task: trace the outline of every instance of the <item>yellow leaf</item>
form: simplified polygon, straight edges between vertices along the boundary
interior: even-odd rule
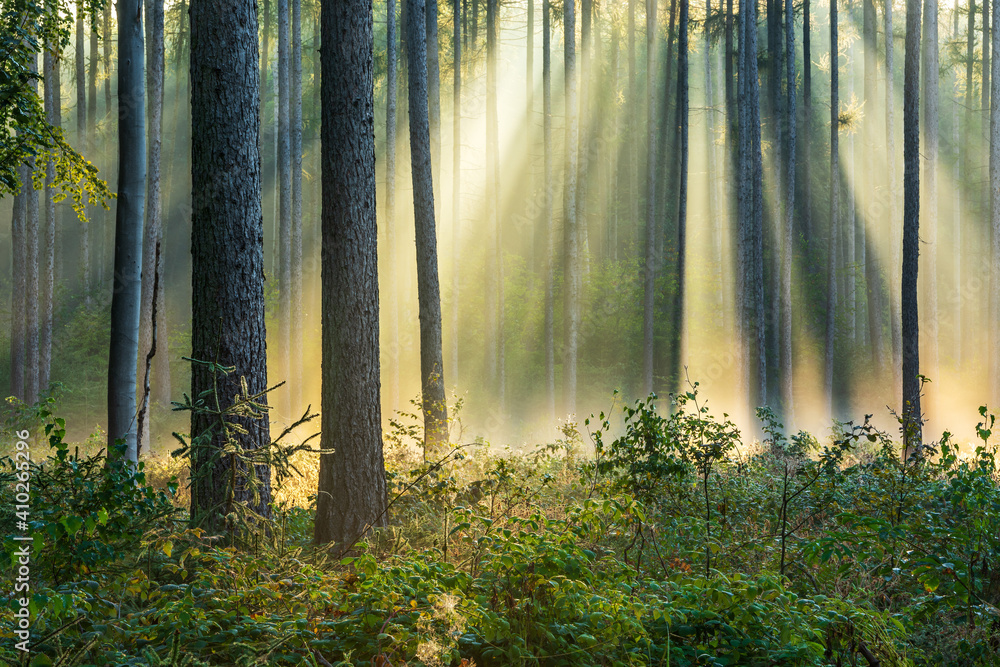
[[[166,541],[162,546],[162,551],[168,558],[171,557],[172,551],[172,546],[173,546],[171,541]]]

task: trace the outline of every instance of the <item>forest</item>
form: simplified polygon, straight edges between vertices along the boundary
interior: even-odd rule
[[[1000,666],[1000,468],[996,419],[1000,396],[1000,0],[164,0],[0,0],[0,221],[0,312],[0,539],[0,662],[10,665],[487,667],[513,665]]]

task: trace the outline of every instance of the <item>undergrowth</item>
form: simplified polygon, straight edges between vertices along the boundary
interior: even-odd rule
[[[32,664],[90,665],[546,665],[1000,665],[1000,497],[991,414],[981,409],[980,445],[963,456],[948,435],[902,463],[897,440],[869,423],[846,424],[826,443],[800,432],[787,438],[773,415],[760,410],[765,442],[739,448],[741,434],[727,418],[715,419],[699,398],[696,385],[661,413],[651,400],[624,407],[624,434],[612,439],[608,414],[588,421],[583,437],[571,423],[557,441],[533,451],[498,450],[484,443],[456,446],[441,463],[424,461],[417,433],[397,422],[386,443],[392,516],[388,527],[369,533],[347,558],[334,546],[312,545],[316,458],[304,451],[293,455],[302,475],[276,489],[273,519],[255,539],[234,547],[188,523],[185,469],[179,460],[157,459],[133,469],[65,441],[65,427],[48,402],[20,415],[39,436],[30,468]],[[16,568],[15,487],[20,470],[11,453],[0,460],[0,523],[6,536],[3,571],[12,578]],[[0,661],[24,665],[25,656],[14,650],[17,603],[8,586],[0,619]],[[583,455],[585,437],[593,439],[595,455]]]

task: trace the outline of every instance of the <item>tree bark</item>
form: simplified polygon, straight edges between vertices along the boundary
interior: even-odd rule
[[[142,0],[121,0],[117,6],[119,42],[118,51],[119,167],[115,236],[114,285],[111,309],[111,329],[108,374],[108,448],[118,440],[124,440],[126,445],[125,455],[128,461],[136,462],[138,458],[136,426],[136,377],[139,342],[144,209],[145,205],[146,149],[144,95],[144,48],[142,16]]]
[[[289,0],[277,0],[278,36],[278,108],[277,112],[278,130],[278,163],[279,199],[278,230],[279,266],[278,346],[279,352],[279,374],[288,384],[280,389],[275,401],[279,412],[287,416],[291,415],[292,375],[292,346],[299,343],[292,340],[291,322],[292,318],[292,250],[293,222],[291,128],[291,49]]]
[[[840,201],[839,119],[839,39],[837,5],[838,0],[831,0],[830,10],[831,50],[831,91],[830,196],[830,215],[828,241],[827,274],[827,298],[825,326],[824,387],[824,395],[827,401],[827,413],[831,418],[835,417],[833,396],[834,382],[834,357],[836,338],[836,313],[838,304],[836,275],[837,271],[837,238],[840,231],[839,209]]]
[[[408,94],[412,180],[415,218],[421,370],[425,453],[448,443],[447,413],[444,386],[440,294],[436,240],[429,122],[427,100],[426,25],[424,0],[407,0],[406,16],[408,67]]]
[[[796,87],[794,11],[792,0],[785,0],[785,59],[787,140],[786,149],[786,183],[784,221],[782,232],[781,283],[781,338],[780,360],[781,374],[781,393],[784,422],[790,433],[795,419],[793,383],[792,308],[793,228],[795,213],[797,119],[796,112]]]
[[[487,0],[486,27],[486,191],[489,232],[495,241],[487,259],[487,320],[490,325],[488,335],[491,347],[488,351],[488,370],[491,384],[496,393],[500,413],[505,412],[505,352],[503,230],[501,213],[497,86],[498,10],[498,0]]]
[[[28,255],[27,232],[27,210],[28,190],[33,188],[27,165],[22,165],[17,168],[20,184],[13,201],[11,229],[12,253],[12,295],[10,353],[10,379],[9,389],[10,395],[22,401],[26,401],[25,384],[25,363],[27,332],[27,295],[28,273],[32,263]]]
[[[646,0],[647,60],[647,77],[646,96],[647,118],[647,181],[645,227],[644,309],[643,316],[643,395],[652,394],[654,386],[654,362],[655,358],[654,341],[656,278],[659,261],[658,252],[658,232],[655,211],[656,180],[655,103],[655,56],[656,0]]]
[[[395,0],[387,0],[386,10],[387,42],[387,101],[386,124],[386,253],[388,260],[385,264],[389,302],[388,323],[390,359],[389,368],[389,388],[390,404],[393,410],[400,408],[400,380],[399,365],[400,351],[398,290],[396,272],[396,228],[397,224],[396,201],[396,170],[398,58],[397,49],[397,21]]]
[[[144,0],[145,15],[147,116],[147,158],[146,201],[144,217],[139,350],[137,372],[140,380],[137,384],[138,400],[142,405],[144,389],[144,371],[147,357],[153,345],[153,324],[152,320],[154,293],[153,288],[157,273],[162,286],[162,247],[157,255],[157,247],[162,241],[161,213],[162,209],[160,175],[164,70],[164,17],[163,0]],[[141,452],[143,442],[148,447],[152,446],[149,429],[150,419],[143,421],[143,431],[138,433],[137,450]],[[168,339],[157,321],[159,348]],[[166,356],[161,348],[154,352],[154,360],[159,356]],[[164,312],[157,308],[157,316]]]
[[[890,268],[889,272],[891,333],[893,359],[894,387],[901,388],[902,378],[901,284],[901,256],[902,222],[898,210],[898,190],[896,174],[894,71],[894,38],[892,12],[893,0],[885,0],[884,9],[885,57],[886,82],[885,95],[885,127],[886,135],[888,203],[890,239],[889,246]],[[895,404],[900,406],[901,394],[895,393]]]
[[[682,375],[684,353],[684,333],[685,321],[684,314],[686,279],[686,251],[689,148],[689,90],[688,25],[689,5],[688,0],[680,0],[678,47],[677,113],[680,125],[680,168],[678,188],[677,237],[675,276],[676,284],[672,309],[672,343],[673,349],[670,356],[673,368],[670,389],[673,393],[682,390]]]
[[[461,191],[462,170],[461,165],[462,117],[462,50],[464,33],[461,18],[465,16],[461,11],[461,0],[453,0],[453,152],[452,233],[452,257],[451,342],[451,372],[453,385],[457,387],[459,383],[459,346],[460,326],[459,313],[461,285]],[[529,18],[529,40],[531,39],[530,22]],[[529,60],[529,72],[531,67]]]
[[[556,405],[554,328],[555,306],[554,290],[556,259],[556,231],[553,213],[554,203],[553,153],[552,138],[551,23],[552,8],[549,0],[543,0],[543,147],[544,223],[546,236],[545,281],[545,308],[544,317],[546,390],[548,414],[551,423],[555,423]]]
[[[922,132],[925,143],[924,151],[923,188],[925,210],[922,240],[928,245],[925,257],[927,315],[924,322],[927,339],[925,346],[927,356],[924,365],[927,374],[936,379],[938,372],[938,309],[937,260],[939,252],[937,240],[938,234],[938,201],[936,179],[939,142],[938,138],[939,124],[938,5],[937,0],[924,0],[921,72],[923,76],[923,123]]]
[[[906,37],[904,67],[904,210],[902,258],[902,381],[904,445],[904,457],[908,457],[921,441],[921,431],[919,345],[919,329],[917,291],[920,198],[919,109],[920,47],[921,39],[921,13],[920,0],[906,0]]]
[[[880,262],[875,244],[870,242],[866,246],[865,278],[867,293],[868,330],[870,341],[872,365],[876,379],[881,380],[884,367],[884,346],[882,338],[882,314],[884,309]],[[877,57],[875,0],[864,0],[863,12],[864,54],[864,97],[866,110],[875,106]],[[863,177],[866,207],[862,211],[862,227],[865,238],[874,241],[877,221],[870,219],[864,212],[870,210],[875,200],[874,181],[875,177],[874,156],[874,147],[877,141],[874,115],[864,118],[864,173],[868,175]]]
[[[233,405],[243,379],[251,395],[267,390],[267,379],[264,292],[263,222],[261,204],[261,166],[258,137],[260,130],[258,29],[256,3],[251,0],[228,0],[219,3],[195,2],[191,3],[192,186],[192,358],[234,367],[234,373],[215,379],[205,366],[192,364],[192,398],[218,387],[214,400],[223,408]],[[191,521],[213,531],[224,528],[228,486],[233,478],[232,498],[263,517],[270,516],[270,467],[263,465],[235,470],[232,457],[217,455],[226,440],[213,415],[192,413],[191,433],[196,437],[212,428],[211,443],[199,450],[193,464]],[[237,437],[244,452],[269,446],[269,418],[266,412],[259,419],[227,418],[247,431]],[[258,493],[255,499],[249,476],[255,477]]]
[[[335,452],[321,455],[315,533],[316,543],[336,542],[343,548],[355,541],[369,526],[386,526],[387,493],[382,444],[379,380],[379,319],[373,81],[374,67],[373,58],[374,44],[371,0],[324,0],[321,13],[322,43],[336,47],[322,49],[322,201],[323,386],[321,447]]]
[[[77,107],[76,111],[77,123],[77,145],[79,150],[86,151],[89,156],[91,149],[89,138],[87,111],[87,81],[85,61],[85,6],[83,2],[79,2],[76,9],[77,15],[75,34],[75,76]],[[80,221],[80,285],[86,306],[90,305],[90,293],[88,288],[90,281],[90,227],[88,218]]]
[[[302,69],[301,0],[292,0],[292,47],[289,84],[291,195],[291,244],[290,337],[291,341],[289,378],[291,385],[290,399],[293,416],[302,410],[303,358],[303,286],[302,263],[303,252],[302,233],[303,229],[302,172]]]
[[[992,48],[994,53],[990,95],[992,103],[990,109],[990,170],[991,210],[991,229],[992,235],[990,259],[991,288],[990,293],[991,338],[990,371],[991,398],[994,404],[1000,403],[1000,326],[996,323],[1000,322],[1000,57],[995,57],[1000,51],[1000,0],[993,0]]]

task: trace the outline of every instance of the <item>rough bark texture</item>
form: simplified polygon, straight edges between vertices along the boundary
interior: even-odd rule
[[[126,442],[126,456],[129,461],[137,461],[136,414],[136,377],[139,340],[144,209],[145,203],[146,149],[144,95],[144,46],[142,16],[142,0],[121,0],[117,5],[119,46],[118,57],[119,168],[115,234],[114,285],[111,309],[110,351],[108,373],[108,433],[109,445],[120,439]]]
[[[379,328],[373,81],[373,29],[371,0],[324,0],[322,11],[322,48],[322,219],[323,381],[321,446],[335,451],[321,457],[315,535],[318,544],[333,541],[346,548],[369,526],[386,525],[387,492],[383,457],[380,407]]]
[[[904,148],[904,194],[901,303],[902,315],[902,386],[905,456],[909,456],[915,446],[921,443],[921,431],[919,345],[919,328],[917,294],[919,238],[920,188],[920,161],[919,91],[921,16],[920,0],[906,0],[906,36],[904,66],[904,91],[903,102],[904,124],[903,132]]]
[[[162,246],[157,266],[157,246],[162,239],[161,213],[162,209],[160,172],[161,154],[164,69],[164,19],[163,0],[145,0],[145,12],[147,115],[147,164],[146,197],[143,243],[139,353],[138,360],[138,401],[142,404],[144,389],[144,372],[147,357],[153,344],[152,336],[153,286],[157,274],[162,278]],[[143,432],[138,433],[137,449],[141,451],[142,443],[150,447],[149,429],[150,419],[143,421]],[[162,347],[167,338],[159,320],[164,312],[157,307],[158,347]],[[160,348],[154,358],[167,355]],[[162,372],[163,366],[159,365],[155,369]]]
[[[236,368],[232,374],[216,378],[218,390],[215,399],[222,408],[233,405],[243,377],[251,395],[267,389],[266,343],[264,305],[263,223],[261,205],[261,167],[258,138],[260,132],[258,34],[256,3],[251,0],[227,0],[218,3],[192,2],[191,9],[192,181],[192,357]],[[211,460],[224,441],[222,431],[211,415],[192,414],[191,433],[197,436],[212,428],[211,445],[201,450],[193,465],[198,477],[192,487],[192,520],[214,530],[222,528],[228,488],[233,488],[233,502],[244,502],[259,515],[268,516],[271,496],[269,467],[260,465],[253,471],[234,471],[230,457]],[[270,440],[268,415],[258,419],[232,418],[249,432],[237,438],[245,451],[267,446]],[[204,366],[192,366],[191,396],[196,397],[213,388],[213,377]],[[254,474],[261,485],[257,503],[244,476]]]
[[[655,108],[655,54],[656,0],[646,0],[647,22],[647,80],[646,91],[647,125],[646,143],[647,155],[647,183],[645,221],[645,250],[643,320],[643,396],[652,393],[654,386],[654,362],[655,358],[654,341],[656,276],[659,263],[657,223],[655,212],[656,177]]]
[[[792,285],[793,229],[795,210],[797,122],[796,109],[796,85],[794,11],[792,0],[785,0],[785,62],[787,143],[785,148],[786,162],[785,207],[781,241],[782,248],[780,290],[781,346],[780,350],[781,390],[784,423],[791,433],[794,420],[793,366],[792,345]]]
[[[840,228],[839,214],[840,194],[839,127],[839,76],[837,0],[831,0],[830,13],[831,47],[831,103],[830,130],[831,134],[830,151],[830,214],[828,238],[827,275],[827,298],[825,328],[824,373],[824,395],[827,401],[827,413],[833,418],[834,353],[836,333],[836,314],[838,303],[836,272],[837,274],[837,238]]]
[[[564,7],[564,44],[566,136],[565,147],[566,153],[564,199],[564,329],[565,341],[563,365],[563,375],[564,411],[568,414],[575,414],[576,410],[579,310],[578,306],[580,285],[579,272],[579,255],[576,202],[579,126],[577,114],[576,46],[575,33],[575,0],[566,0]]]
[[[927,312],[924,319],[926,341],[925,346],[927,357],[923,364],[929,377],[936,378],[938,374],[938,306],[937,264],[938,248],[938,201],[936,179],[939,148],[939,111],[938,0],[924,0],[921,73],[923,78],[923,88],[921,101],[923,105],[923,119],[922,133],[924,140],[923,196],[925,214],[923,218],[922,241],[927,244],[924,267],[926,276],[926,298]]]
[[[544,323],[545,331],[545,363],[547,406],[550,419],[554,424],[556,409],[555,360],[554,330],[555,310],[554,288],[556,261],[556,231],[553,213],[554,203],[553,157],[552,134],[552,78],[551,55],[551,17],[552,9],[550,0],[543,0],[543,149],[544,222],[546,238],[545,301]]]
[[[408,95],[410,134],[411,164],[415,219],[419,319],[420,327],[420,352],[425,448],[429,450],[447,443],[448,435],[443,368],[440,295],[428,113],[425,8],[423,0],[407,0],[406,14],[408,69]]]

